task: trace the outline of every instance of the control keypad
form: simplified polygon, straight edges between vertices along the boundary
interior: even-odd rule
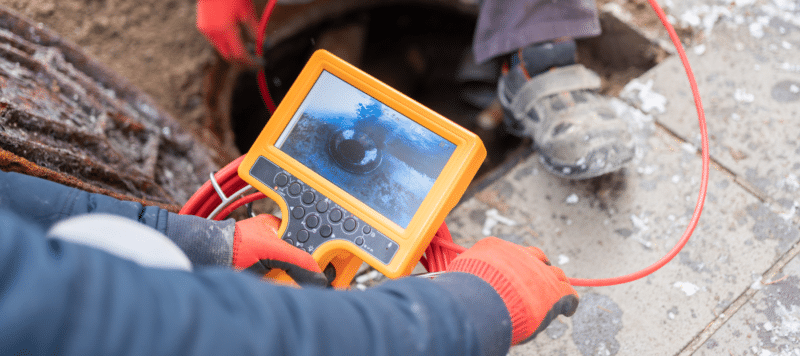
[[[328,240],[343,239],[351,242],[385,264],[389,265],[399,246],[395,242],[294,176],[276,165],[261,155],[250,170],[250,175],[266,185],[271,187],[284,199],[291,216],[286,229],[282,238],[293,245],[312,254],[322,244]]]

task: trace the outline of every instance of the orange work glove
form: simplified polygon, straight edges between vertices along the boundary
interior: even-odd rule
[[[235,61],[247,63],[254,63],[246,51],[240,35],[239,28],[240,22],[249,31],[254,39],[256,35],[257,20],[252,0],[198,0],[196,24],[200,32],[203,33],[225,59]]]
[[[265,274],[274,268],[283,270],[298,284],[325,286],[329,285],[327,279],[312,256],[306,252],[293,246],[279,238],[277,233],[281,223],[280,219],[268,214],[264,214],[235,223],[232,264],[237,269],[246,270],[261,275]]]
[[[549,261],[542,251],[534,247],[523,247],[495,237],[488,237],[480,241],[454,259],[448,267],[448,271],[466,272],[477,276],[490,284],[498,293],[507,306],[512,322],[512,345],[527,342],[545,329],[550,322],[560,314],[571,316],[577,309],[579,296],[568,282],[563,270],[550,265]]]

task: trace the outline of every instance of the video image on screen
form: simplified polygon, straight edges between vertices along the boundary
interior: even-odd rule
[[[405,229],[455,150],[455,145],[330,73],[324,70],[275,144],[279,149],[387,218]]]

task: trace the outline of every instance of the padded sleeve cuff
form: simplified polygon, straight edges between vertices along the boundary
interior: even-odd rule
[[[168,213],[166,235],[182,249],[195,267],[216,265],[221,266],[230,266],[232,262],[232,251],[235,221],[231,219],[220,221],[207,220],[193,215],[184,215]]]

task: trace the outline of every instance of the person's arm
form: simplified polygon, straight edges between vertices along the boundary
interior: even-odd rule
[[[462,273],[449,274],[433,282],[415,277],[394,281],[364,292],[309,288],[299,289],[267,284],[250,275],[219,268],[205,268],[195,273],[146,268],[91,248],[45,237],[42,230],[15,215],[0,210],[0,336],[0,354],[131,354],[142,355],[174,354],[375,355],[476,355],[480,353],[506,355],[510,342],[510,322],[503,302],[489,284],[474,276]]]
[[[155,229],[168,237],[180,247],[195,266],[214,265],[231,266],[233,257],[233,245],[235,221],[231,219],[223,221],[212,221],[193,216],[176,214],[154,206],[145,206],[139,203],[120,200],[100,194],[91,193],[39,178],[17,173],[0,172],[0,205],[37,224],[41,229],[46,230],[61,220],[78,215],[94,213],[106,213],[119,216],[133,220]]]
[[[0,172],[0,205],[35,223],[43,230],[47,230],[61,220],[80,215],[94,213],[106,213],[133,220],[150,227],[167,236],[185,253],[194,266],[230,266],[240,269],[249,269],[261,273],[272,267],[284,269],[300,283],[324,283],[325,279],[316,263],[309,254],[286,243],[277,236],[280,220],[270,215],[262,215],[237,222],[232,219],[215,221],[189,215],[181,215],[153,206],[145,206],[136,202],[124,201],[99,194],[90,193],[39,178],[16,173]]]

